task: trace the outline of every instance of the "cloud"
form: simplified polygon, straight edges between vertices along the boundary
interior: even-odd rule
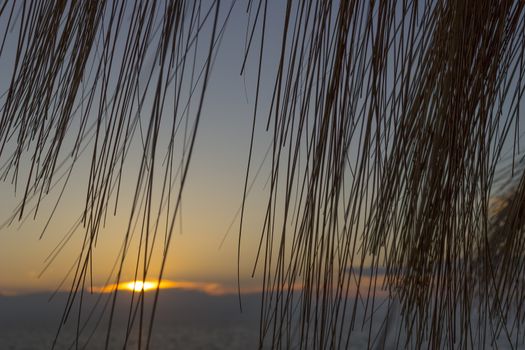
[[[348,267],[345,271],[349,274],[350,282],[348,292],[349,295],[360,297],[367,297],[369,290],[377,297],[387,297],[389,293],[386,287],[386,282],[385,278],[386,274],[386,269],[383,267],[372,268],[374,267],[362,267],[362,271],[360,267]]]
[[[373,268],[373,267],[368,266],[366,267],[362,267],[362,273],[361,271],[362,276],[383,275],[386,273],[386,268],[382,267]],[[349,267],[345,270],[349,273],[356,274],[354,275],[359,276],[360,272],[360,268],[358,267]]]
[[[144,293],[149,293],[154,292],[157,288],[162,289],[167,289],[193,291],[204,293],[211,296],[220,296],[236,294],[238,293],[237,287],[214,282],[201,281],[167,280],[162,280],[159,285],[158,280],[136,281],[130,281],[120,282],[118,285],[114,284],[93,288],[93,292],[98,293],[109,293],[114,292],[116,288],[120,291],[131,292],[140,292],[144,286]],[[353,297],[367,295],[369,288],[373,289],[376,296],[385,296],[389,293],[383,288],[385,285],[385,269],[380,268],[373,274],[371,268],[363,268],[363,270],[360,282],[358,283],[359,269],[348,268],[346,272],[350,274],[350,282],[348,291],[348,295]],[[242,294],[261,293],[261,287],[244,287],[240,289]],[[291,288],[295,292],[300,292],[304,286],[298,282]]]

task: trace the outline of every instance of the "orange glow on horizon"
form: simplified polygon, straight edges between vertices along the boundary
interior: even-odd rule
[[[115,290],[139,293],[143,291],[146,292],[153,291],[157,289],[169,289],[190,290],[202,292],[211,295],[220,295],[233,294],[237,293],[237,289],[235,288],[223,286],[222,284],[211,282],[174,281],[170,280],[163,280],[159,282],[154,280],[147,281],[138,280],[134,281],[121,282],[118,285],[112,284],[101,287],[96,287],[92,290],[97,293],[110,293],[115,291]],[[243,288],[241,292],[246,293],[260,292],[260,288]]]
[[[157,282],[145,281],[133,281],[125,283],[118,289],[126,289],[132,291],[139,292],[143,291],[146,292],[157,288],[158,284]]]

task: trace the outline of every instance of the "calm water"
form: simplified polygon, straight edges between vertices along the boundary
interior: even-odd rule
[[[230,296],[213,297],[198,293],[177,291],[164,293],[158,311],[150,349],[256,349],[258,344],[258,325],[259,297],[255,295],[244,297],[244,313],[239,312],[236,295]],[[0,350],[36,350],[51,349],[67,294],[60,295],[52,302],[48,302],[49,295],[42,294],[14,297],[0,297]],[[115,327],[109,342],[109,349],[122,349],[125,336],[123,331],[129,307],[124,299],[117,307]],[[93,332],[93,326],[80,336],[79,349],[104,349],[108,323],[103,322],[86,344],[89,337]],[[61,332],[56,349],[75,349],[76,327],[75,317],[71,318],[66,329]],[[364,329],[353,329],[349,349],[368,349],[368,326]],[[484,343],[486,349],[496,348],[501,349],[525,349],[523,337],[512,347],[502,332],[496,344]],[[384,333],[386,349],[395,349],[397,342],[397,332]],[[380,329],[384,316],[385,308],[378,308],[372,322],[374,330]],[[138,332],[134,332],[127,345],[131,349],[138,349]],[[400,319],[399,314],[391,320],[391,324],[399,325]],[[86,306],[95,306],[95,297],[91,300],[86,298]],[[514,343],[516,334],[512,334]],[[358,309],[358,315],[363,310]],[[362,319],[362,314],[356,319]],[[81,315],[86,316],[85,310]]]
[[[198,326],[157,327],[151,343],[151,349],[229,349],[234,350],[239,349],[257,349],[258,332],[255,327],[238,325],[236,326],[218,326],[214,327]],[[0,350],[37,350],[51,349],[54,333],[51,329],[2,329],[0,333]],[[57,344],[56,349],[75,349],[75,336],[73,332],[63,332]],[[350,343],[349,349],[367,349],[367,332],[355,332]],[[105,335],[101,334],[92,338],[89,344],[85,347],[85,338],[79,344],[79,349],[104,349]],[[501,349],[525,349],[524,343],[520,342],[517,347],[510,346],[508,342],[503,339],[496,344],[485,344],[486,349],[496,348]],[[116,333],[111,338],[109,349],[122,349],[123,335]],[[138,349],[138,338],[134,335],[129,342],[127,348]],[[385,349],[395,349],[396,345],[390,341]]]
[[[227,296],[213,297],[200,293],[177,291],[164,293],[156,317],[151,345],[151,349],[251,349],[256,347],[258,339],[258,296],[246,296],[246,312],[240,314],[236,296]],[[0,297],[0,350],[9,349],[51,349],[67,297],[67,293],[58,294],[50,303],[48,294],[42,294],[8,297]],[[87,327],[80,337],[79,349],[104,349],[107,330],[108,312],[102,309],[108,295],[97,305],[97,296],[86,296],[82,320],[85,321],[90,309],[94,308],[95,312],[87,323]],[[122,349],[125,337],[124,331],[129,311],[129,302],[124,294],[122,299],[117,303],[113,329],[110,340],[110,349]],[[60,334],[56,349],[75,349],[77,310],[75,306],[66,327]],[[128,344],[128,348],[134,349],[138,348],[138,320]],[[96,329],[95,326],[99,317],[103,320]],[[89,339],[89,346],[84,346]],[[148,310],[151,305],[148,299]],[[146,334],[145,326],[142,333]]]
[[[179,326],[177,327],[156,327],[156,331],[152,339],[151,349],[251,349],[256,348],[257,334],[256,330],[252,327],[235,326],[217,327],[191,327]],[[20,329],[16,330],[12,329],[8,332],[0,330],[0,349],[24,350],[35,349],[51,349],[54,336],[54,331],[42,329]],[[75,335],[71,332],[65,332],[61,336],[56,349],[75,349],[74,343]],[[104,349],[105,335],[101,334],[92,338],[86,349]],[[110,349],[122,348],[123,340],[123,334],[115,334],[110,340]],[[134,335],[129,343],[129,348],[138,348],[138,338]],[[83,348],[85,341],[81,341],[79,348]]]
[[[257,349],[258,332],[255,326],[231,325],[229,326],[196,326],[156,327],[156,331],[152,339],[151,349],[238,349]],[[13,350],[30,350],[51,349],[54,334],[53,330],[21,329],[6,332],[4,328],[0,333],[0,349]],[[356,332],[352,338],[350,349],[367,349],[367,332]],[[65,332],[61,336],[56,349],[75,349],[74,341],[75,337],[73,332]],[[81,340],[79,348],[92,349],[104,349],[104,334],[93,337],[88,345],[84,347],[85,342]],[[122,349],[123,340],[123,334],[115,334],[110,341],[110,349]],[[138,349],[138,340],[135,335],[129,343],[127,348]]]

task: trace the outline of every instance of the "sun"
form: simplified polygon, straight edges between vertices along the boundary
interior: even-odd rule
[[[132,281],[124,284],[123,288],[131,291],[140,292],[143,290],[146,292],[157,288],[158,283],[157,282],[145,281]]]

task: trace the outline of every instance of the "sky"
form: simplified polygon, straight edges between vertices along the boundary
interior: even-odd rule
[[[198,283],[217,283],[229,290],[236,286],[238,218],[238,210],[241,204],[250,139],[257,61],[253,55],[248,58],[245,76],[240,75],[246,36],[247,18],[244,7],[237,5],[233,9],[213,66],[187,181],[184,189],[182,207],[182,223],[178,220],[163,278],[173,281],[186,281]],[[54,207],[59,190],[52,192],[43,202],[35,219],[32,214],[23,222],[16,221],[0,229],[0,294],[16,294],[69,288],[70,284],[61,282],[77,259],[84,232],[80,228],[50,265],[46,260],[74,224],[82,211],[86,194],[86,176],[89,171],[89,150],[77,162],[61,200],[41,239],[41,233]],[[140,146],[134,144],[126,161],[127,167],[123,178],[117,214],[108,217],[100,235],[94,255],[93,282],[97,288],[106,285],[108,273],[116,260],[125,233],[140,157]],[[248,291],[256,289],[261,282],[251,274],[263,218],[265,201],[265,179],[258,179],[248,198],[244,237],[242,243],[241,284]],[[0,183],[0,219],[2,223],[8,220],[23,196],[22,184],[15,188],[8,179]],[[271,138],[259,124],[254,147],[254,163],[257,167],[262,163]],[[0,62],[0,76],[10,76],[17,35],[10,35]],[[280,35],[278,23],[282,9],[274,5],[269,35]],[[264,66],[274,64],[278,47],[272,46],[275,41],[269,41]],[[130,280],[133,276],[132,264],[127,264],[122,280]],[[263,95],[259,113],[267,113],[269,97]],[[272,75],[267,73],[262,80],[263,88],[271,87]],[[0,91],[6,91],[9,80],[1,78]],[[229,4],[221,9],[219,22],[225,18]],[[136,251],[138,239],[135,239],[130,249]],[[27,169],[21,168],[21,178],[27,175]],[[0,22],[0,29],[7,25]]]

